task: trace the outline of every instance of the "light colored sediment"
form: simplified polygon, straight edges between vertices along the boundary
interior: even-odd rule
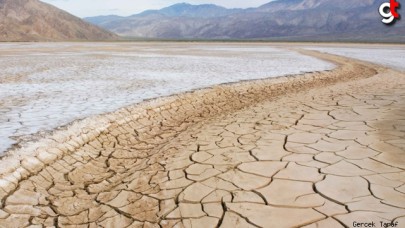
[[[346,44],[341,45],[337,44],[329,44],[324,45],[320,45],[309,47],[304,47],[309,49],[332,54],[349,57],[366,61],[386,66],[390,68],[396,69],[404,71],[405,69],[404,61],[405,59],[404,55],[405,47],[402,45],[380,45],[376,44],[372,46],[355,44],[350,45]]]
[[[333,64],[292,51],[271,47],[265,44],[183,43],[163,43],[159,42],[149,43],[85,43],[36,43],[0,44],[0,157],[6,154],[6,150],[37,138],[43,138],[46,133],[60,126],[64,126],[76,120],[115,111],[123,107],[140,103],[145,99],[157,98],[220,84],[245,80],[259,79],[333,69]]]
[[[36,156],[17,155],[3,159],[0,183],[0,225],[5,227],[36,225],[54,226],[113,227],[243,227],[352,226],[352,222],[389,221],[402,221],[405,214],[404,190],[405,148],[405,74],[393,70],[345,58],[305,51],[304,53],[337,63],[338,67],[333,71],[220,86],[162,99],[76,124],[66,131],[56,133],[52,138],[38,142],[25,149]]]

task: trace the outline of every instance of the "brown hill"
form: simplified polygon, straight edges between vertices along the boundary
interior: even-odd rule
[[[118,37],[114,33],[108,32],[96,26],[90,24],[68,13],[50,5],[36,0],[0,0],[0,41],[57,41],[80,40],[104,40],[117,39]]]

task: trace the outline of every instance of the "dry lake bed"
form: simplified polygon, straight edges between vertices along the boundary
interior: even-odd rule
[[[405,49],[403,45],[316,44],[224,43],[17,43],[0,45],[0,150],[3,154],[0,166],[0,227],[271,227],[357,227],[373,222],[377,227],[405,227]]]
[[[48,131],[76,120],[97,114],[114,111],[120,108],[149,99],[174,94],[223,83],[235,82],[243,80],[259,79],[315,71],[320,71],[334,68],[332,64],[290,51],[265,45],[223,45],[154,43],[150,44],[92,43],[28,43],[24,44],[0,44],[0,155],[14,144],[23,138],[42,131]]]

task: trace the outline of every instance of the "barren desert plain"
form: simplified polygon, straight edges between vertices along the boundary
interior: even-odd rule
[[[77,43],[0,43],[0,227],[320,227],[363,227],[374,223],[376,227],[405,227],[405,45],[359,44],[268,43],[129,42]]]

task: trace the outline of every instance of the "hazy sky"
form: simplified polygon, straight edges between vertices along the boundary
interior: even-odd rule
[[[125,16],[141,12],[148,9],[158,9],[178,3],[185,2],[192,4],[215,4],[230,8],[241,8],[256,7],[271,1],[273,0],[40,0],[49,3],[70,13],[80,17],[115,14]]]

